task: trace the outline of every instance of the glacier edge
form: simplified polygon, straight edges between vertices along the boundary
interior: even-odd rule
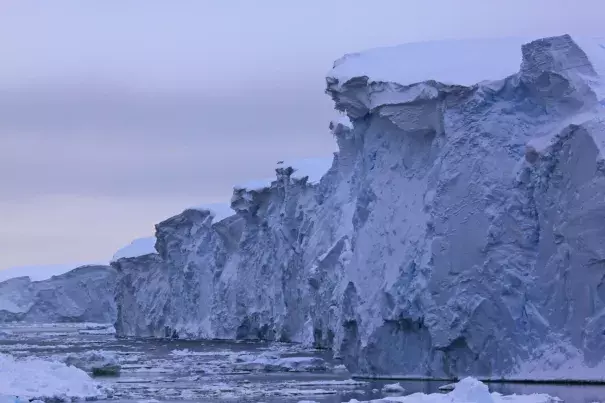
[[[231,206],[236,214],[215,223],[207,210],[188,210],[155,226],[157,255],[126,258],[111,263],[118,271],[116,331],[123,336],[139,336],[277,340],[303,343],[333,350],[353,372],[368,374],[398,374],[433,377],[512,376],[526,363],[538,361],[548,346],[569,345],[589,368],[602,364],[605,354],[605,248],[605,230],[598,225],[605,217],[605,188],[602,147],[605,136],[599,67],[569,35],[531,41],[521,47],[518,73],[468,86],[428,80],[415,83],[375,81],[365,74],[341,81],[329,75],[326,91],[352,122],[352,127],[335,122],[330,127],[339,147],[331,166],[318,183],[294,176],[291,167],[279,167],[270,186],[235,189]]]

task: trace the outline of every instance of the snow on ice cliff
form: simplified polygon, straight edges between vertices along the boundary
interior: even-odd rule
[[[114,298],[116,275],[115,269],[107,266],[82,266],[62,275],[54,276],[47,280],[41,281],[31,281],[29,277],[17,277],[0,283],[0,322],[9,322],[18,321],[42,323],[59,322],[85,322],[112,323],[116,317],[116,306]]]
[[[605,164],[602,151],[605,138],[602,77],[605,55],[605,41],[572,40],[568,35],[527,42],[515,40],[473,41],[415,44],[344,56],[327,76],[327,90],[337,109],[349,116],[353,127],[339,123],[331,124],[339,149],[319,183],[298,175],[286,164],[277,169],[276,179],[262,187],[236,187],[231,205],[236,214],[214,223],[211,212],[193,208],[156,225],[156,254],[119,259],[113,264],[118,270],[116,330],[123,335],[285,340],[330,348],[356,373],[456,378],[468,374],[485,377],[541,376],[540,372],[571,377],[561,365],[574,361],[590,370],[605,360]]]

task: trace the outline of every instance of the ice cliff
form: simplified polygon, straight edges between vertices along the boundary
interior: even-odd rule
[[[19,321],[37,323],[66,322],[82,322],[113,323],[116,318],[116,304],[114,298],[115,290],[116,270],[108,266],[82,266],[62,275],[54,276],[47,280],[41,281],[31,281],[29,277],[17,277],[0,283],[0,322],[10,322]]]
[[[575,40],[566,35],[527,42],[520,40],[466,41],[408,45],[348,55],[336,62],[327,79],[327,92],[339,110],[346,114],[353,125],[336,122],[330,126],[339,148],[322,180],[315,181],[282,163],[270,185],[236,187],[230,204],[236,214],[218,221],[209,210],[191,209],[156,225],[156,253],[118,259],[112,264],[118,271],[116,329],[120,335],[173,337],[284,340],[331,348],[353,372],[439,377],[462,376],[515,376],[526,363],[545,362],[542,355],[560,358],[548,363],[556,368],[573,356],[589,368],[604,361],[605,352],[605,179],[602,69],[605,64],[605,40]]]

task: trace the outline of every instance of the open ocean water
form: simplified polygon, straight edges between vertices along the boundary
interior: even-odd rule
[[[63,361],[67,355],[77,356],[92,351],[98,351],[116,358],[121,366],[120,376],[95,377],[96,380],[112,388],[114,392],[109,399],[116,402],[140,402],[144,401],[177,402],[298,402],[302,400],[311,400],[324,403],[342,403],[351,399],[368,400],[388,396],[380,390],[394,381],[355,381],[342,366],[332,360],[330,351],[304,349],[297,345],[278,343],[168,340],[130,339],[119,339],[115,337],[110,326],[89,324],[54,324],[42,325],[0,324],[0,352],[20,357],[33,357]],[[490,390],[506,394],[548,393],[570,403],[605,402],[605,386],[490,384]],[[434,393],[447,382],[402,381],[407,394],[417,392]]]

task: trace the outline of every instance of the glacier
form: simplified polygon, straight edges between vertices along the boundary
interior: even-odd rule
[[[117,274],[116,270],[109,266],[97,265],[89,265],[76,268],[64,274],[53,276],[49,279],[40,281],[33,281],[27,276],[13,278],[0,283],[0,322],[25,322],[29,323],[74,322],[115,323],[117,312],[115,293]]]
[[[156,225],[155,253],[118,258],[110,264],[118,271],[116,294],[118,335],[126,336],[281,340],[331,349],[350,371],[371,376],[395,375],[434,378],[458,378],[468,375],[486,378],[512,378],[539,373],[530,363],[543,363],[538,370],[560,377],[574,377],[563,364],[573,361],[589,369],[602,368],[605,356],[605,231],[604,93],[605,40],[576,38],[566,35],[535,40],[519,39],[453,41],[397,46],[348,55],[337,61],[326,78],[326,92],[346,118],[330,123],[339,151],[325,161],[324,175],[300,174],[295,163],[280,163],[275,178],[235,187],[230,205],[235,213],[217,220],[208,208],[189,209]]]

